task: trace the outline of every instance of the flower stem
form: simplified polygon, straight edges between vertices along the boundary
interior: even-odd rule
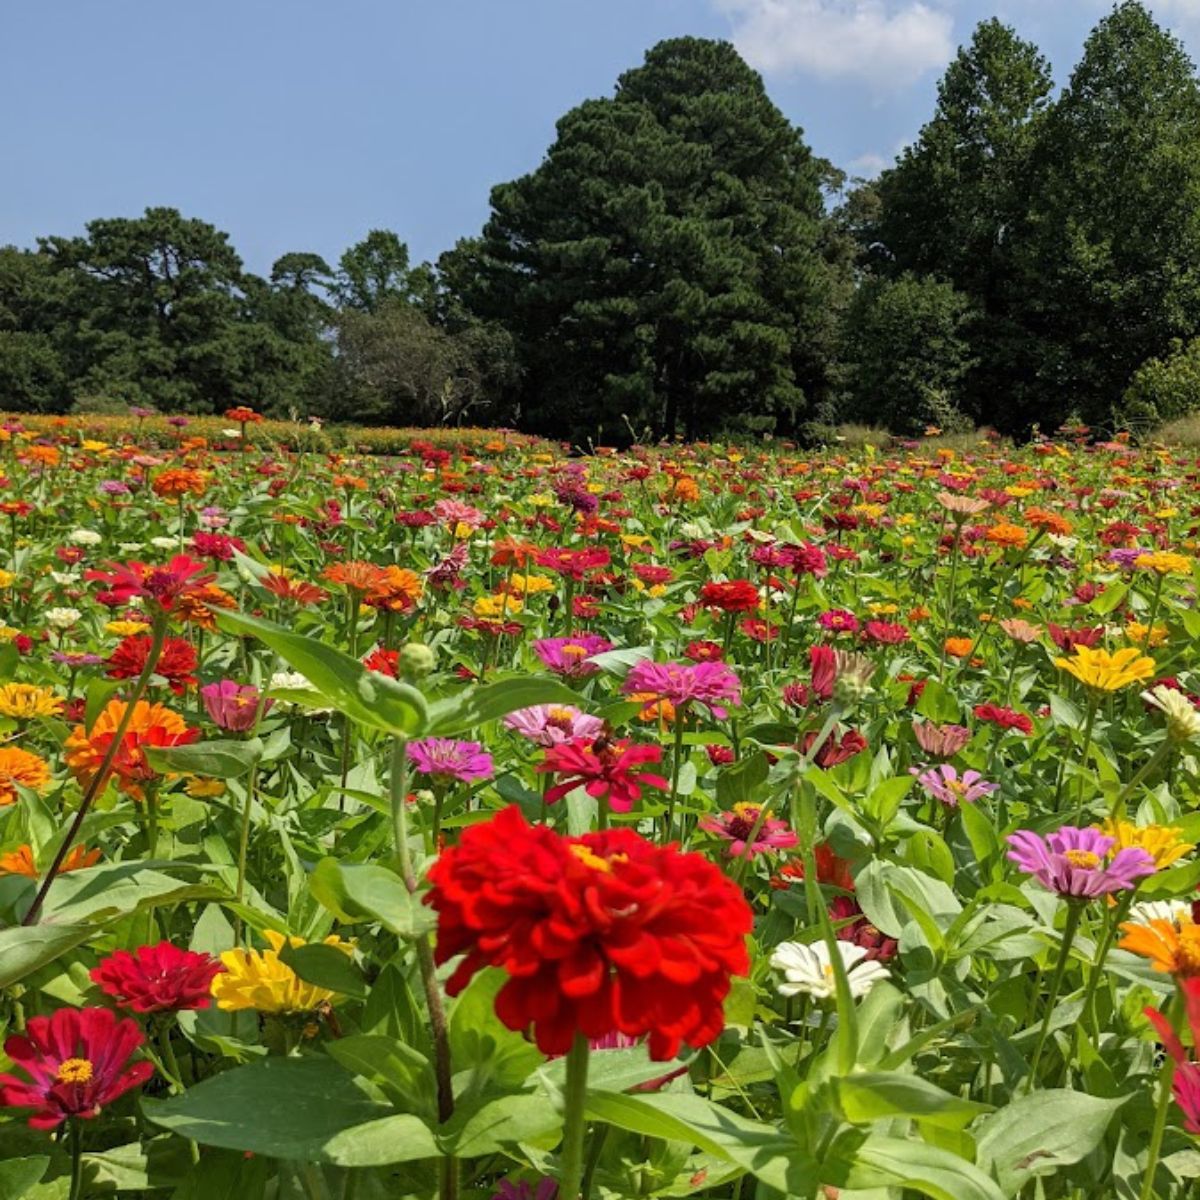
[[[1089,754],[1091,746],[1093,729],[1099,705],[1099,694],[1092,690],[1089,694],[1089,705],[1085,722],[1082,747],[1079,760],[1082,768],[1086,769]],[[1079,825],[1083,820],[1086,793],[1084,777],[1081,772],[1079,780],[1078,801],[1075,817],[1075,824]]]
[[[561,1159],[559,1200],[579,1200],[584,1168],[583,1160],[588,1066],[590,1047],[586,1036],[577,1032],[567,1057],[564,1102],[565,1117]]]
[[[683,737],[684,731],[683,711],[682,706],[675,711],[674,724],[674,737],[671,782],[665,826],[663,831],[662,844],[666,846],[671,840],[672,836],[682,758]]]
[[[24,927],[35,923],[50,887],[76,840],[86,817],[94,801],[104,788],[117,753],[124,742],[125,735],[132,720],[135,707],[145,691],[159,659],[167,634],[166,617],[160,613],[155,616],[152,627],[151,643],[144,666],[135,683],[118,726],[106,750],[99,767],[84,794],[74,819],[49,868],[30,907],[21,922]]]
[[[1144,761],[1142,765],[1128,783],[1124,785],[1114,800],[1111,815],[1114,820],[1120,820],[1123,816],[1125,803],[1134,792],[1138,786],[1166,756],[1172,747],[1169,737],[1161,743],[1150,757]]]
[[[70,1119],[69,1124],[69,1131],[68,1136],[71,1159],[71,1179],[69,1195],[69,1200],[82,1200],[83,1191],[82,1131],[78,1119]]]
[[[1158,1086],[1159,1090],[1143,1182],[1138,1200],[1151,1200],[1154,1194],[1154,1179],[1161,1153],[1168,1111],[1173,1090],[1172,1086],[1175,1069],[1175,1061],[1168,1052],[1165,1056],[1159,1075]],[[1177,994],[1167,1012],[1172,1021],[1180,1006]]]
[[[1049,1031],[1073,943],[1083,911],[1082,903],[1069,902],[1059,953],[1059,957],[1052,980],[1038,1039],[1024,1090],[1027,1095],[1033,1088]]]

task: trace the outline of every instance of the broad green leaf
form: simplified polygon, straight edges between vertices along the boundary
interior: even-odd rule
[[[973,1129],[979,1163],[994,1173],[1006,1195],[1015,1196],[1028,1180],[1082,1160],[1099,1145],[1114,1114],[1130,1097],[1102,1098],[1067,1089],[1047,1089],[1017,1098],[997,1112],[985,1118]]]
[[[247,773],[262,757],[264,745],[260,738],[255,737],[244,741],[220,740],[173,747],[147,747],[145,752],[149,764],[158,772],[197,775],[221,779],[237,778]]]
[[[10,986],[82,943],[97,932],[93,926],[81,924],[64,924],[42,925],[36,924],[28,927],[16,927],[0,931],[0,988]]]
[[[327,1052],[348,1070],[382,1088],[399,1108],[420,1112],[436,1120],[436,1085],[432,1064],[422,1053],[397,1038],[383,1035],[359,1034],[332,1040],[328,1043]]]
[[[785,1195],[807,1196],[813,1193],[817,1182],[816,1163],[805,1157],[794,1140],[771,1126],[751,1120],[694,1095],[664,1094],[630,1096],[603,1092],[589,1092],[585,1110],[590,1118],[647,1136],[691,1144],[726,1161],[733,1162]]]
[[[1004,1200],[1004,1195],[993,1181],[976,1166],[952,1153],[920,1141],[874,1135],[859,1147],[842,1185],[848,1189],[887,1188],[907,1188],[937,1200]]]
[[[855,1074],[837,1079],[835,1087],[839,1103],[845,1118],[854,1124],[865,1124],[878,1120],[907,1117],[952,1129],[962,1128],[982,1113],[989,1111],[989,1106],[962,1099],[917,1076],[894,1072],[872,1072]]]
[[[411,686],[369,670],[355,659],[339,650],[316,640],[287,630],[270,622],[238,612],[217,611],[217,623],[227,632],[257,637],[278,654],[293,669],[303,674],[331,705],[359,724],[396,736],[415,737],[424,732],[427,716],[426,702],[420,692]]]
[[[330,1058],[314,1056],[305,1058],[270,1058],[218,1074],[167,1100],[143,1099],[143,1109],[151,1121],[198,1143],[280,1158],[353,1167],[380,1166],[438,1155],[432,1132],[416,1115],[395,1112],[390,1106],[372,1098],[367,1089]]]
[[[153,868],[161,867],[184,871],[194,877],[202,870],[195,865],[167,862],[150,864],[135,861],[101,865],[60,875],[48,891],[42,919],[67,922],[104,920],[144,908],[200,899],[220,899],[228,894],[223,888],[207,883],[182,881]]]
[[[378,921],[391,932],[404,937],[416,936],[431,926],[431,913],[407,889],[400,877],[387,868],[369,864],[347,864],[328,856],[319,862],[310,877],[310,887],[316,899],[342,921],[349,923]]]
[[[367,994],[367,987],[362,975],[349,956],[335,946],[317,942],[295,947],[285,943],[280,953],[280,960],[292,969],[303,980],[341,995],[356,999],[364,999]]]
[[[541,1052],[521,1035],[507,1028],[495,1013],[495,996],[507,981],[507,973],[497,968],[492,968],[478,973],[454,1003],[449,1020],[449,1033],[452,1061],[471,1066],[477,1075],[477,1083],[494,1080],[506,1086],[520,1087],[545,1060]]]
[[[49,1156],[31,1156],[30,1157],[12,1158],[0,1163],[0,1200],[18,1200],[40,1181],[50,1163]]]
[[[461,733],[477,731],[484,723],[504,717],[512,712],[537,705],[552,704],[579,706],[580,695],[552,676],[525,675],[499,680],[436,703],[430,710],[429,734],[440,736],[453,736]]]
[[[500,1152],[504,1147],[537,1140],[556,1133],[562,1126],[562,1114],[542,1095],[507,1095],[485,1101],[477,1108],[459,1106],[452,1119],[439,1131],[439,1141],[448,1152],[464,1159]]]

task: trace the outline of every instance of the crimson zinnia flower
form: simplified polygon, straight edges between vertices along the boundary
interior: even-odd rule
[[[196,650],[185,638],[169,637],[165,641],[153,673],[166,679],[175,695],[182,695],[188,686],[199,682],[193,673],[197,666]],[[108,676],[115,679],[136,678],[144,669],[152,644],[150,635],[132,635],[122,640],[108,658]]]
[[[1031,734],[1033,730],[1032,720],[1026,715],[1009,708],[989,703],[975,706],[973,711],[977,718],[997,725],[1004,730],[1014,729],[1025,735]]]
[[[725,582],[710,582],[703,585],[700,592],[700,601],[704,606],[726,612],[745,612],[757,609],[760,601],[758,590],[754,584],[747,580],[734,580]]]
[[[170,611],[179,599],[196,592],[215,579],[214,575],[206,572],[205,564],[183,554],[174,556],[165,566],[152,566],[139,561],[131,561],[125,564],[108,563],[106,571],[91,569],[85,572],[85,580],[103,582],[115,605],[126,605],[136,596],[154,602],[164,611]]]
[[[207,1008],[211,1002],[210,987],[213,979],[224,969],[220,961],[210,955],[181,949],[164,940],[155,945],[142,945],[132,952],[119,950],[102,960],[90,973],[91,980],[106,994],[114,998],[118,1005],[139,1013],[146,1013]]]
[[[740,889],[704,856],[653,845],[627,828],[564,838],[546,826],[529,826],[515,805],[489,820],[466,829],[458,845],[443,852],[429,873],[433,886],[426,900],[438,913],[437,962],[466,954],[446,985],[451,996],[461,993],[476,972],[488,966],[502,967],[510,976],[496,997],[496,1014],[510,1030],[532,1030],[538,1047],[548,1055],[568,1052],[577,1033],[597,1039],[618,1031],[634,1038],[648,1035],[650,1057],[659,1061],[674,1058],[682,1042],[699,1048],[714,1040],[724,1029],[723,1003],[732,977],[750,970],[745,942],[753,917]]]
[[[661,762],[662,747],[647,744],[635,745],[628,739],[609,741],[584,737],[548,748],[542,761],[536,768],[539,773],[555,773],[560,777],[558,782],[546,791],[546,803],[554,803],[582,784],[588,795],[597,798],[607,795],[610,808],[617,812],[627,812],[640,797],[642,785],[666,790],[668,784],[665,778],[639,769],[645,764]]]
[[[146,1061],[129,1064],[130,1055],[143,1044],[144,1038],[133,1019],[119,1019],[111,1009],[93,1007],[81,1009],[63,1008],[48,1016],[33,1017],[28,1021],[26,1034],[9,1036],[4,1045],[5,1053],[26,1078],[11,1074],[0,1075],[0,1106],[35,1109],[27,1124],[36,1129],[53,1129],[69,1118],[92,1119],[125,1092],[146,1082],[154,1072],[153,1064]]]

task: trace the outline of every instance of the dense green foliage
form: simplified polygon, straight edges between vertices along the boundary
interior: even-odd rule
[[[983,22],[945,70],[932,119],[880,179],[852,181],[815,155],[729,43],[687,37],[661,42],[605,96],[565,113],[543,161],[531,173],[494,187],[486,226],[431,263],[414,264],[397,233],[375,229],[331,266],[309,251],[283,254],[265,280],[246,271],[224,233],[170,209],[89,223],[84,237],[45,237],[35,251],[0,247],[0,405],[44,412],[134,404],[201,413],[247,402],[264,411],[388,423],[502,422],[587,443],[756,429],[789,433],[849,418],[901,431],[977,422],[1019,434],[1077,419],[1104,431],[1192,411],[1194,390],[1160,379],[1161,370],[1187,371],[1173,347],[1200,336],[1200,86],[1183,48],[1134,0],[1125,0],[1099,22],[1061,95],[1039,50],[996,19]]]

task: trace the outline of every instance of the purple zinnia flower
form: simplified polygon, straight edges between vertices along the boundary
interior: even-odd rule
[[[539,746],[547,747],[583,737],[596,738],[604,727],[603,719],[583,713],[573,706],[553,705],[537,705],[512,712],[504,718],[503,724]]]
[[[621,690],[628,695],[651,695],[669,701],[676,709],[692,701],[705,704],[718,720],[727,717],[724,701],[736,706],[741,704],[740,681],[734,672],[722,662],[680,663],[659,664],[644,659],[629,670]]]
[[[426,569],[425,576],[432,587],[462,587],[461,576],[468,563],[470,549],[465,541],[457,544],[434,565]]]
[[[407,749],[408,757],[420,773],[445,779],[453,779],[463,782],[492,777],[493,771],[493,758],[479,743],[434,737],[410,742]]]
[[[613,649],[613,644],[604,638],[594,634],[586,634],[575,637],[567,637],[540,639],[533,642],[533,650],[541,661],[551,671],[562,676],[577,677],[594,674],[600,668],[588,660],[593,656]]]
[[[953,809],[963,803],[971,803],[997,790],[998,785],[984,780],[979,772],[967,769],[960,778],[955,767],[947,763],[936,767],[922,768],[910,768],[910,773],[915,775],[927,794]]]
[[[1143,548],[1135,547],[1133,548],[1118,548],[1110,550],[1105,557],[1108,561],[1117,565],[1124,570],[1134,570],[1137,558],[1152,551]]]
[[[703,817],[698,821],[698,827],[730,842],[727,852],[730,857],[738,857],[745,853],[748,839],[760,814],[759,806],[746,802],[740,802],[728,811]],[[750,857],[769,851],[791,848],[798,844],[798,837],[781,819],[767,818],[758,830],[749,851]]]
[[[129,486],[124,482],[119,480],[103,480],[98,486],[100,491],[107,495],[120,495],[129,494],[131,490]]]
[[[98,665],[106,661],[104,657],[98,654],[83,652],[68,652],[58,651],[51,654],[52,661],[65,665],[73,670],[88,666]]]
[[[1022,830],[1007,837],[1011,849],[1007,856],[1023,871],[1032,875],[1045,887],[1063,896],[1089,898],[1131,888],[1143,877],[1154,873],[1155,865],[1150,853],[1139,847],[1123,847],[1106,865],[1105,860],[1115,841],[1094,827],[1080,828],[1065,826],[1044,838],[1031,830]]]

